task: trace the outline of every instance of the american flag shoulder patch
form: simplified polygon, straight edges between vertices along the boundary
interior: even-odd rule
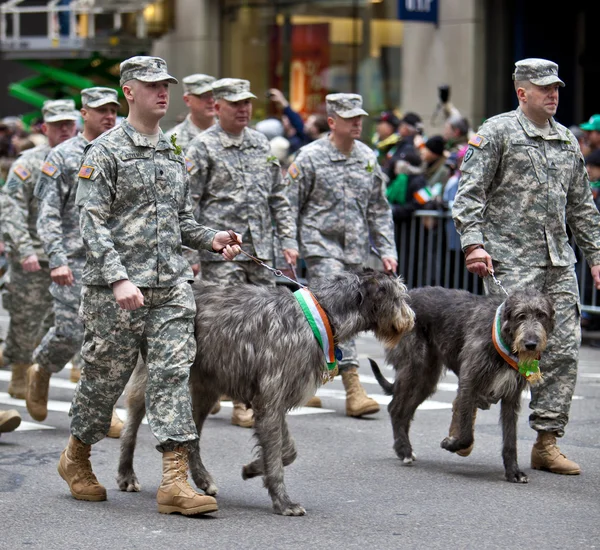
[[[292,163],[288,169],[288,173],[292,179],[296,179],[300,174],[300,172],[296,164],[297,163]]]
[[[469,140],[468,144],[476,147],[480,147],[484,141],[484,137],[477,134],[476,134]]]
[[[16,175],[22,180],[24,181],[30,177],[31,176],[31,172],[25,167],[21,165],[16,165],[13,171]]]
[[[90,179],[95,169],[94,167],[83,165],[80,170],[78,174],[78,177],[85,179]]]
[[[57,171],[57,167],[46,161],[42,167],[42,173],[43,173],[51,177],[55,175]]]
[[[192,170],[194,166],[194,162],[193,162],[189,159],[186,156],[185,161],[186,169],[188,173]]]

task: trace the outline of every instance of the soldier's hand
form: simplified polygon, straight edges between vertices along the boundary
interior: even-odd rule
[[[113,293],[117,302],[121,309],[133,311],[144,305],[144,298],[142,293],[139,288],[127,279],[123,279],[112,284]]]
[[[600,264],[591,267],[591,272],[592,276],[596,289],[600,290]]]
[[[220,253],[227,260],[231,260],[241,253],[241,249],[239,245],[242,241],[241,235],[231,231],[221,231],[217,232],[213,240],[212,246],[214,250]]]
[[[466,267],[468,271],[481,277],[485,277],[494,271],[491,256],[482,248],[477,248],[469,252],[465,257]]]
[[[389,273],[396,274],[397,269],[398,265],[396,260],[395,258],[387,257],[382,257],[382,261],[385,272]]]
[[[296,266],[298,257],[299,257],[299,253],[298,250],[289,248],[291,249],[284,249],[283,251],[283,255],[285,260],[289,265]]]
[[[41,268],[36,254],[33,254],[24,259],[21,263],[24,271],[27,272],[35,272],[40,270]]]
[[[50,275],[53,282],[61,286],[72,286],[74,279],[73,274],[71,270],[68,266],[61,266],[51,270]]]
[[[4,254],[5,252],[5,243],[2,241],[0,241],[0,254]]]
[[[192,270],[194,277],[196,277],[200,271],[200,264],[198,263],[196,263],[191,265]]]

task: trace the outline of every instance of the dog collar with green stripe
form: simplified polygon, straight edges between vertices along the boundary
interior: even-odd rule
[[[526,378],[528,382],[535,383],[541,379],[541,374],[539,368],[539,359],[528,359],[524,361],[519,361],[519,358],[512,353],[509,347],[504,341],[501,335],[501,316],[505,301],[497,307],[492,327],[492,341],[497,351],[508,364]]]
[[[334,376],[337,368],[336,348],[334,343],[333,332],[328,317],[314,296],[308,289],[303,288],[293,293],[301,308],[312,330],[315,337],[324,353],[327,367],[327,378]]]

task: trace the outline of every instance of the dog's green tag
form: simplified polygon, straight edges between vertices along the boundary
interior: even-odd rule
[[[527,378],[533,374],[539,373],[539,360],[529,359],[530,360],[523,361],[518,363],[518,369],[521,374]]]

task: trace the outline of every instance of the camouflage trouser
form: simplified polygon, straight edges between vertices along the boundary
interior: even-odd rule
[[[52,283],[50,287],[50,292],[53,297],[54,325],[50,328],[33,354],[33,360],[42,368],[51,373],[56,373],[61,371],[67,363],[77,355],[81,347],[83,339],[83,324],[79,316],[82,271],[85,260],[80,260],[69,263],[74,277],[74,282],[72,286],[62,286]]]
[[[194,330],[195,303],[190,283],[185,283],[169,288],[141,288],[145,304],[134,312],[120,309],[109,287],[84,286],[82,292],[81,314],[85,328],[81,356],[85,364],[71,406],[71,433],[86,444],[94,444],[105,436],[109,429],[113,407],[124,389],[137,362],[140,350],[145,357],[148,370],[148,381],[146,391],[146,408],[149,425],[159,444],[157,448],[161,451],[171,450],[179,444],[199,439],[193,419],[188,383],[190,368],[196,353]]]
[[[4,353],[6,363],[32,363],[32,353],[53,322],[52,307],[52,297],[49,291],[51,282],[48,265],[43,265],[41,270],[34,272],[25,272],[18,260],[11,258],[9,262],[9,280],[6,284],[3,296],[3,305],[10,315],[10,319]]]
[[[339,272],[358,269],[362,266],[353,264],[347,264],[339,260],[313,257],[314,258],[305,258],[308,273],[309,283],[316,278],[327,277]],[[340,342],[338,346],[342,353],[342,359],[339,363],[339,370],[342,371],[347,368],[354,367],[359,367],[359,362],[357,353],[355,340],[353,339],[342,343]]]
[[[275,286],[276,282],[275,276],[267,269],[252,261],[228,261],[212,262],[202,261],[200,279],[209,283],[219,284],[223,286],[227,286],[239,284],[253,284],[267,286]]]
[[[547,294],[553,299],[556,315],[554,330],[549,339],[546,351],[541,355],[540,368],[543,378],[542,382],[531,387],[531,397],[530,408],[532,412],[529,417],[530,427],[537,431],[554,431],[561,438],[569,418],[569,411],[577,377],[577,369],[581,336],[579,308],[579,293],[574,267],[533,267],[513,268],[494,262],[495,275],[507,290],[529,286]],[[484,282],[486,293],[503,295],[502,291],[488,276]]]

